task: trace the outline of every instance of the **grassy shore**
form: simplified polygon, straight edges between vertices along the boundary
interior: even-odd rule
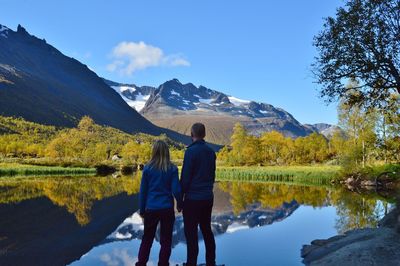
[[[96,174],[96,169],[94,168],[66,167],[54,166],[41,166],[21,164],[9,163],[0,163],[0,176],[21,176],[44,175],[92,175]]]
[[[316,184],[320,185],[329,184],[332,179],[336,177],[340,169],[338,166],[265,166],[263,167],[217,167],[217,180],[222,181],[239,181],[262,182],[291,182],[307,184]]]

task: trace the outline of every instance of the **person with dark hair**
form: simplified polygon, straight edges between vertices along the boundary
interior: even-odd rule
[[[171,163],[168,145],[163,140],[157,140],[153,146],[151,160],[144,167],[142,175],[139,200],[140,200],[140,215],[144,220],[144,233],[140,247],[136,266],[145,266],[148,261],[150,252],[158,224],[160,223],[160,243],[161,247],[159,255],[158,265],[163,266],[169,265],[169,260],[171,253],[173,227],[175,219],[174,206],[174,202],[173,197],[175,197],[177,204],[177,208],[180,212],[182,208],[182,196],[180,187],[177,167]]]
[[[181,177],[181,186],[184,199],[183,206],[184,229],[187,246],[187,260],[186,265],[191,266],[197,266],[198,249],[198,229],[199,225],[202,233],[206,249],[206,266],[215,266],[216,248],[214,236],[211,227],[211,218],[213,203],[213,186],[215,181],[216,159],[215,152],[208,146],[204,140],[206,133],[204,124],[198,123],[194,123],[191,129],[191,135],[193,142],[188,147],[185,153]]]

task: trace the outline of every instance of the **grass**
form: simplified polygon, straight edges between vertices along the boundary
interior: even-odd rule
[[[53,166],[42,166],[30,165],[11,163],[0,163],[0,176],[16,176],[49,175],[91,175],[96,174],[96,168],[67,167]]]
[[[360,178],[366,180],[375,180],[376,177],[389,179],[395,181],[400,181],[400,164],[377,164],[375,165],[370,165],[363,168],[362,167],[348,168],[343,168],[340,172],[340,179],[345,179],[349,177],[353,177]]]
[[[338,166],[268,166],[264,167],[217,167],[216,179],[219,181],[235,181],[258,182],[268,182],[293,183],[324,185],[329,184],[332,179],[336,176],[340,169]]]

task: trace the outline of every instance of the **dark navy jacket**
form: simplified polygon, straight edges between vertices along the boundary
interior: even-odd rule
[[[213,198],[213,185],[215,180],[216,160],[215,152],[206,144],[204,140],[198,140],[189,145],[185,153],[181,177],[181,185],[183,194],[185,199],[196,200],[207,200]]]
[[[161,171],[150,165],[146,165],[143,170],[141,183],[140,190],[140,213],[143,214],[147,211],[164,209],[173,208],[174,206],[173,195],[177,201],[179,207],[183,206],[182,205],[182,197],[181,190],[179,182],[178,174],[178,170],[175,165],[171,165],[167,172]]]

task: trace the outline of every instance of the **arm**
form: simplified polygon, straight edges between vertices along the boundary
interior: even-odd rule
[[[146,202],[148,190],[148,181],[146,176],[147,171],[143,169],[141,182],[140,189],[140,194],[139,198],[140,206],[140,215],[143,216],[145,212],[146,206]]]
[[[182,170],[180,184],[181,182],[182,193],[183,195],[187,193],[191,180],[192,176],[192,172],[193,164],[191,156],[189,151],[188,150],[185,152]]]
[[[178,172],[178,170],[175,166],[172,175],[172,192],[175,198],[177,203],[177,207],[178,211],[182,210],[183,204],[181,188],[179,181]]]

